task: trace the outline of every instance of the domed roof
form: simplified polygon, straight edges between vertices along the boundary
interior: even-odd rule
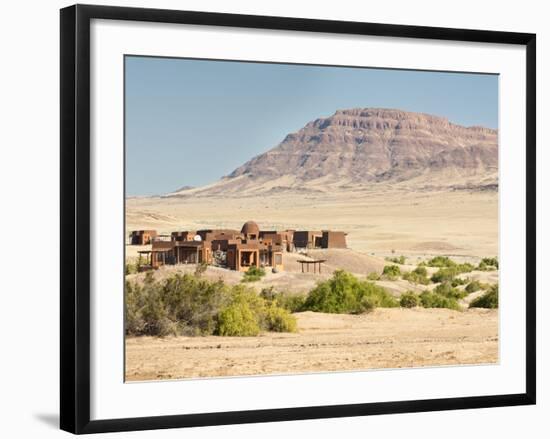
[[[258,238],[259,232],[259,227],[256,222],[252,221],[247,221],[243,226],[241,230],[241,233],[245,235],[254,235]]]

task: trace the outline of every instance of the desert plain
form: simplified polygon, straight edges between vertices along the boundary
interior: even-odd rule
[[[368,189],[328,192],[294,190],[253,196],[193,196],[128,198],[126,204],[127,230],[156,229],[161,233],[204,228],[240,228],[245,221],[254,220],[264,229],[341,230],[347,232],[348,249],[312,250],[306,255],[284,253],[285,271],[270,273],[252,286],[258,290],[269,285],[281,291],[305,293],[319,281],[328,279],[336,269],[345,269],[363,278],[371,272],[380,272],[388,263],[384,258],[403,255],[408,260],[401,268],[405,271],[414,269],[418,263],[437,255],[446,255],[458,262],[478,263],[481,258],[498,256],[498,192],[491,190],[410,189],[405,185],[396,184]],[[126,381],[274,374],[280,374],[470,364],[498,363],[498,309],[468,309],[468,303],[481,293],[473,293],[461,301],[462,310],[414,308],[377,309],[362,315],[329,314],[308,312],[296,313],[298,333],[265,333],[255,337],[126,337]],[[397,297],[409,290],[419,292],[434,286],[415,285],[400,279],[396,281],[376,281]],[[239,283],[243,274],[216,267],[208,267],[205,276],[232,284]],[[322,274],[302,273],[296,259],[305,257],[326,259]],[[493,284],[498,282],[498,271],[475,271],[460,276]],[[174,272],[193,272],[193,266],[162,266],[155,274],[159,279]],[[126,246],[127,259],[135,258],[140,247]],[[144,274],[134,274],[129,278],[138,278]]]

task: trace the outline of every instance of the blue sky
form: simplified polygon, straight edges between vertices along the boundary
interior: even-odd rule
[[[182,186],[200,186],[216,180],[251,158],[277,145],[288,133],[297,131],[308,122],[317,118],[329,116],[339,109],[363,107],[381,107],[428,113],[446,117],[452,122],[468,126],[475,124],[498,129],[498,76],[492,75],[357,68],[196,60],[126,56],[125,70],[126,195],[150,195],[170,192]]]

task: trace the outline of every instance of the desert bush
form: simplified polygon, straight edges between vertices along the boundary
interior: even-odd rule
[[[135,262],[130,261],[125,264],[125,275],[135,274],[138,273],[139,269],[139,265],[137,261]]]
[[[252,335],[262,330],[282,330],[295,328],[294,318],[275,301],[271,302],[257,295],[255,291],[243,285],[227,286],[222,280],[212,281],[189,274],[182,275],[176,274],[161,282],[155,281],[152,272],[146,275],[142,283],[135,281],[126,283],[125,325],[127,334],[164,336],[172,334],[179,335],[208,335],[212,334],[227,335]]]
[[[201,262],[196,265],[195,271],[194,273],[196,277],[201,277],[206,271],[208,267],[208,264],[204,262]]]
[[[465,288],[465,291],[470,294],[471,293],[475,292],[481,289],[483,289],[483,285],[480,281],[476,280],[469,282],[468,284]]]
[[[441,295],[445,297],[455,299],[459,299],[463,298],[468,294],[464,291],[459,290],[456,288],[454,288],[451,282],[443,282],[434,289],[434,293]]]
[[[441,268],[435,273],[431,276],[431,281],[435,283],[445,282],[446,281],[450,281],[459,273],[456,267],[448,267],[446,268]]]
[[[318,283],[316,287],[309,292],[304,304],[303,309],[312,311],[332,313],[361,313],[372,309],[376,307],[393,307],[398,306],[396,299],[388,293],[385,289],[367,281],[361,281],[351,274],[342,270],[334,271],[333,277],[326,281]]]
[[[368,274],[367,277],[368,280],[375,281],[380,280],[381,277],[379,273],[377,272],[372,272]]]
[[[469,279],[465,279],[457,277],[456,277],[452,279],[451,282],[452,287],[456,287],[468,284],[469,283]]]
[[[292,313],[302,311],[306,298],[305,294],[296,293],[276,292],[272,285],[270,287],[262,289],[260,296],[269,302],[274,302],[280,307]]]
[[[279,307],[273,304],[266,308],[264,323],[267,330],[275,332],[297,332],[297,323],[295,317],[290,314],[287,310]]]
[[[261,292],[260,293],[260,297],[270,302],[276,300],[277,296],[281,294],[277,292],[273,286],[269,286],[269,287],[262,288]]]
[[[492,268],[488,266],[483,262],[481,261],[478,266],[477,269],[479,271],[490,271],[490,268]]]
[[[250,307],[246,302],[239,302],[231,305],[221,311],[218,317],[218,324],[215,334],[222,336],[254,336],[259,334],[261,330],[257,317]]]
[[[259,281],[266,273],[264,268],[262,267],[251,266],[244,274],[242,281],[243,282],[252,282]]]
[[[457,266],[456,266],[459,273],[468,273],[473,271],[476,267],[470,263],[466,262],[466,263],[457,264]]]
[[[358,312],[359,308],[358,299],[360,287],[360,282],[356,277],[344,271],[336,271],[331,279],[318,283],[316,287],[309,292],[304,305],[304,309],[313,311],[335,313]]]
[[[499,266],[499,264],[498,260],[495,256],[494,258],[483,258],[480,262],[477,268],[478,270],[483,271],[493,271],[498,270]]]
[[[142,333],[144,322],[141,314],[141,310],[144,305],[144,297],[141,291],[141,286],[132,282],[126,281],[125,290],[125,329],[127,334],[135,334]]]
[[[403,279],[416,284],[421,284],[426,285],[430,283],[430,280],[427,276],[427,269],[423,266],[419,266],[410,272],[404,273],[402,277]]]
[[[471,272],[476,268],[470,263],[457,264],[453,262],[453,265],[446,267],[440,268],[437,272],[433,274],[431,278],[432,282],[436,283],[453,280],[457,275]],[[457,281],[458,286],[460,281]]]
[[[234,287],[232,290],[231,304],[220,312],[218,319],[218,326],[215,333],[219,335],[238,336],[251,336],[256,335],[263,330],[281,332],[295,332],[297,329],[296,319],[286,310],[278,306],[276,300],[270,302],[258,295],[252,290],[240,285]]]
[[[277,304],[281,307],[288,311],[293,313],[302,311],[307,297],[303,294],[285,294],[281,293],[276,299]]]
[[[216,327],[218,315],[221,309],[231,303],[232,296],[231,289],[220,280],[212,281],[188,274],[184,275],[176,274],[167,279],[161,284],[162,302],[170,319],[179,323],[183,333],[193,335],[212,334]]]
[[[434,292],[425,291],[419,296],[422,307],[427,308],[446,308],[454,310],[460,310],[460,307],[456,299],[448,297],[438,294]]]
[[[453,267],[457,264],[448,257],[444,256],[437,256],[425,262],[425,265],[432,267],[444,268],[445,267]]]
[[[143,283],[139,285],[135,283],[129,300],[127,299],[126,307],[129,308],[129,304],[134,304],[134,308],[127,312],[127,316],[133,316],[133,326],[137,328],[142,335],[158,335],[162,336],[167,335],[175,328],[168,324],[168,313],[162,302],[162,295],[158,284],[154,280],[153,275],[150,271],[145,277]]]
[[[420,302],[418,295],[411,291],[407,291],[407,292],[402,294],[399,302],[401,307],[407,308],[411,308],[419,306]]]
[[[471,308],[498,308],[498,296],[499,288],[498,284],[492,286],[488,291],[481,296],[472,301],[469,306]]]
[[[395,280],[401,273],[400,268],[396,265],[388,265],[384,267],[382,275],[386,277],[387,279],[391,280]]]
[[[497,257],[493,257],[495,258],[483,258],[481,262],[483,262],[487,265],[496,267],[498,270],[499,266],[499,262]]]
[[[396,298],[384,289],[373,284],[368,284],[369,287],[364,297],[369,297],[372,302],[373,302],[375,307],[387,308],[391,308],[398,307],[399,303]]]
[[[398,257],[386,257],[385,259],[389,262],[391,262],[402,265],[406,264],[406,260],[405,256],[402,255]]]

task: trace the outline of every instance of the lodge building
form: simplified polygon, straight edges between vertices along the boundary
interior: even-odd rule
[[[147,245],[152,243],[153,239],[157,237],[157,232],[154,230],[138,230],[136,231],[132,231],[130,235],[130,245]]]
[[[254,221],[247,221],[242,227],[240,231],[231,229],[207,229],[192,231],[176,231],[171,233],[169,240],[150,238],[151,250],[143,250],[139,252],[141,260],[145,255],[145,263],[143,268],[156,268],[166,264],[193,264],[202,263],[219,266],[238,271],[247,271],[251,266],[262,267],[269,267],[280,271],[284,269],[283,262],[283,253],[316,248],[346,248],[346,233],[335,231],[297,231],[293,230],[273,231],[262,231]],[[130,234],[132,245],[134,242],[132,237],[140,231]]]

